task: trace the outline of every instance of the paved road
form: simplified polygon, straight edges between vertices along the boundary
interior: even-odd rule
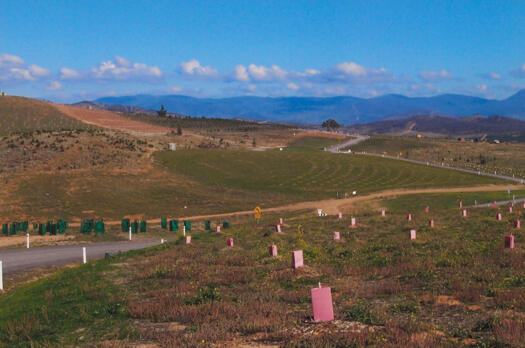
[[[147,241],[145,242],[114,242],[88,243],[73,245],[50,247],[42,247],[26,249],[14,249],[0,250],[0,259],[3,263],[3,270],[4,274],[16,273],[34,268],[45,266],[57,266],[75,262],[82,262],[82,247],[86,246],[86,252],[88,261],[90,260],[103,258],[106,252],[111,253],[117,253],[120,251],[125,251],[139,249],[159,244],[161,241]]]
[[[368,139],[369,139],[369,136],[356,134],[358,135],[352,135],[348,134],[348,136],[351,136],[356,137],[340,144],[335,145],[326,149],[326,151],[334,153],[337,153],[342,149],[359,144],[359,143]]]

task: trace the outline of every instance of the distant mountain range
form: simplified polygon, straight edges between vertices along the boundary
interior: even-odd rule
[[[147,110],[158,110],[162,104],[170,112],[192,116],[199,116],[225,118],[237,118],[283,122],[314,123],[318,124],[327,119],[332,118],[343,124],[363,123],[397,117],[407,117],[420,114],[459,117],[478,115],[497,115],[521,119],[525,119],[525,88],[511,97],[501,100],[494,100],[462,95],[450,94],[445,94],[432,97],[409,97],[393,94],[368,99],[346,96],[321,98],[315,97],[283,97],[277,98],[263,97],[199,98],[177,95],[140,95],[98,98],[95,103],[117,106],[138,107]]]
[[[505,137],[505,139],[520,138],[525,134],[525,121],[516,119],[498,116],[473,116],[469,117],[455,118],[440,116],[419,115],[410,117],[395,119],[376,121],[364,124],[356,124],[348,127],[346,130],[363,134],[376,134],[409,135],[422,134],[431,136],[476,137],[482,137],[486,135],[493,136]]]

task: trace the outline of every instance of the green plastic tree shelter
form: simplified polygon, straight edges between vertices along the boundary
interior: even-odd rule
[[[127,219],[122,219],[121,223],[122,231],[123,232],[127,232],[129,231],[130,223],[130,219],[129,219],[125,218]]]
[[[185,228],[187,232],[190,231],[191,231],[191,222],[187,220],[185,220],[184,223]]]
[[[95,223],[94,228],[96,233],[99,234],[103,234],[105,231],[105,225],[103,220],[99,220]]]
[[[210,220],[206,220],[205,223],[205,230],[211,230],[211,224]]]
[[[179,221],[177,220],[170,220],[169,225],[169,231],[178,231],[179,227]]]
[[[140,232],[142,233],[147,232],[147,222],[144,220],[143,219],[140,223]]]
[[[161,228],[163,229],[167,229],[167,219],[165,218],[161,218]]]

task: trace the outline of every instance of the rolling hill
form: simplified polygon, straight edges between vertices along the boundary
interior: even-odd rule
[[[409,135],[419,133],[430,135],[463,136],[471,136],[486,135],[515,137],[525,134],[525,121],[506,117],[496,116],[484,117],[486,116],[476,116],[456,118],[442,116],[424,115],[417,115],[410,117],[377,121],[363,124],[353,125],[347,128],[349,131],[358,133],[373,134]]]
[[[226,118],[238,118],[284,122],[319,123],[329,118],[333,118],[343,124],[350,124],[370,122],[401,116],[410,116],[419,114],[444,115],[455,117],[478,115],[497,115],[521,119],[525,119],[525,89],[510,97],[502,100],[494,100],[455,94],[446,94],[430,97],[417,97],[413,98],[395,94],[391,94],[368,99],[346,96],[324,98],[310,97],[285,97],[275,98],[265,97],[199,98],[177,95],[139,95],[116,97],[106,97],[97,99],[94,103],[112,105],[133,106],[156,111],[162,104],[171,112],[194,116],[200,116]]]

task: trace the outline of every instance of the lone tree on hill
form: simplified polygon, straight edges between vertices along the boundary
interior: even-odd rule
[[[340,128],[340,126],[337,121],[336,121],[333,119],[328,119],[322,123],[322,128],[325,128],[329,130],[335,130],[339,128]]]
[[[160,111],[159,109],[157,112],[158,116],[162,117],[166,117],[167,113],[167,111],[164,106],[165,105],[161,105]]]

